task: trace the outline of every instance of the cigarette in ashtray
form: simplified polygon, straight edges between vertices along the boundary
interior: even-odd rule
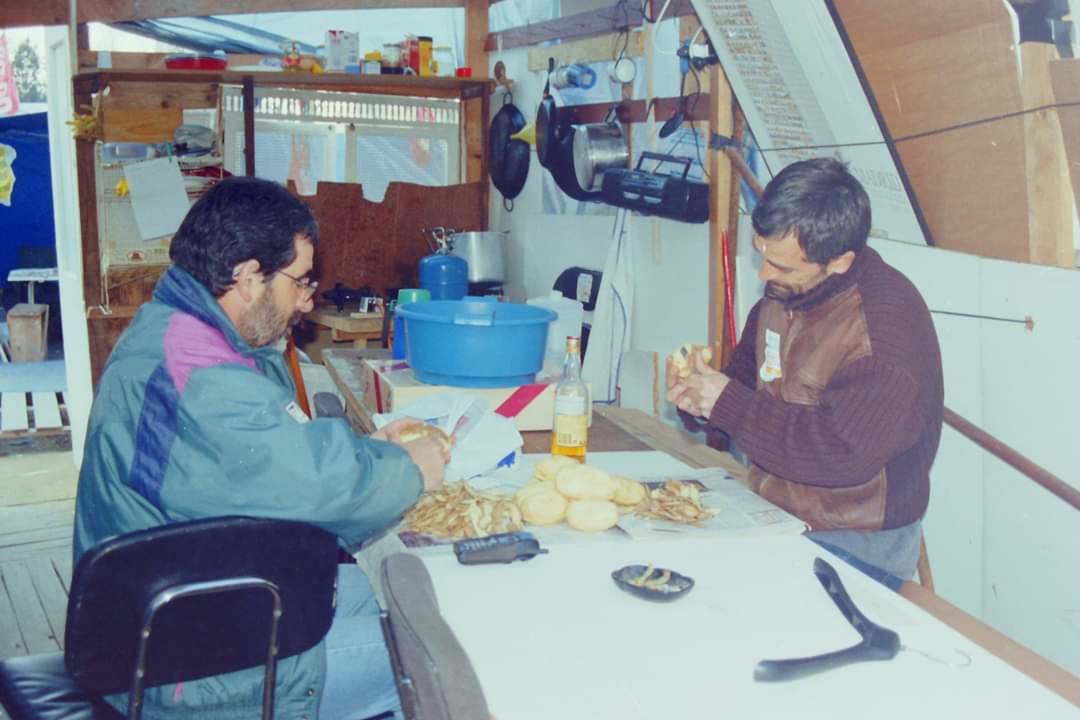
[[[452,447],[453,441],[444,431],[435,426],[419,422],[414,425],[410,425],[398,432],[398,441],[402,443],[407,443],[426,438],[431,438],[435,439],[445,452],[449,453]]]
[[[649,564],[644,572],[639,577],[628,580],[630,584],[635,586],[658,591],[663,591],[666,585],[671,578],[671,570],[665,570],[659,571],[654,569],[653,565]],[[658,572],[660,573],[655,578],[651,577]]]

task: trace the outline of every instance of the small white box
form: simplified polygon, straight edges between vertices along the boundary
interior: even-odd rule
[[[350,65],[358,65],[359,51],[359,37],[357,33],[340,30],[327,30],[325,36],[326,69],[339,71]]]
[[[418,380],[406,361],[364,359],[361,366],[362,404],[371,414],[391,412],[420,397],[442,392],[464,392],[485,398],[495,411],[513,420],[519,431],[550,430],[552,426],[555,388],[559,378],[550,376],[538,376],[533,384],[504,388],[470,388],[426,384]],[[588,418],[591,425],[591,405]]]

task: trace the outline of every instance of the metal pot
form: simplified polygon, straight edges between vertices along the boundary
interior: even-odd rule
[[[451,254],[465,258],[468,265],[468,283],[503,283],[505,279],[505,256],[509,232],[493,232],[475,231],[454,233],[449,236]]]
[[[627,168],[630,160],[628,144],[622,128],[615,120],[603,123],[576,126],[573,141],[573,162],[576,179],[584,191],[595,191],[601,188],[603,172],[610,168]]]

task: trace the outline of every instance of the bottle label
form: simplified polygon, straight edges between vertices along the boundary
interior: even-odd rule
[[[568,415],[585,415],[587,411],[587,398],[578,396],[555,397],[554,408],[555,416]]]
[[[587,416],[582,415],[556,415],[555,420],[555,425],[553,429],[557,446],[565,447],[585,447],[587,439]]]

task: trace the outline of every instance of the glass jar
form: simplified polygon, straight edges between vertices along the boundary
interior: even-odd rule
[[[456,63],[451,46],[445,45],[433,46],[432,55],[432,66],[433,74],[444,77],[453,77],[456,66]]]
[[[381,62],[383,67],[392,68],[397,68],[401,66],[401,61],[402,55],[399,43],[387,43],[383,45],[382,51]]]

